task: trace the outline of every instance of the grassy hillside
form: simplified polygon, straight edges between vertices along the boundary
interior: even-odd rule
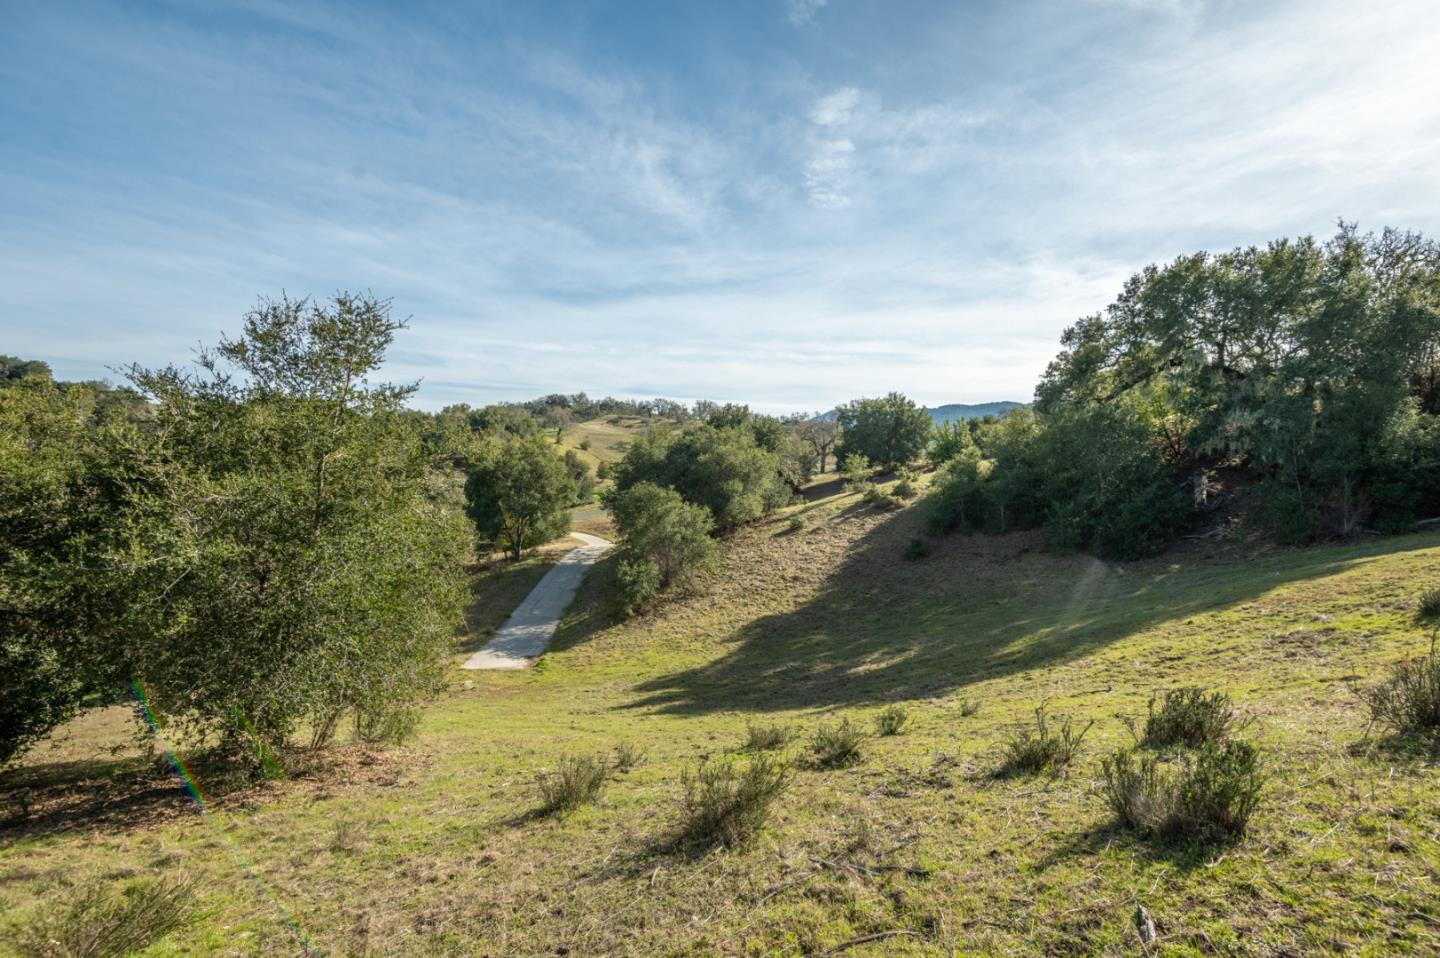
[[[780,516],[735,537],[709,591],[627,624],[610,623],[601,600],[607,568],[590,577],[543,666],[530,673],[460,673],[406,750],[345,749],[332,770],[258,789],[213,794],[206,814],[131,750],[115,713],[88,715],[0,785],[27,818],[0,831],[0,936],[87,879],[182,871],[197,876],[206,916],[146,954],[300,954],[302,939],[326,954],[547,955],[807,955],[843,946],[847,955],[1141,954],[1130,916],[1141,902],[1156,919],[1160,955],[1433,954],[1440,945],[1440,790],[1431,755],[1371,733],[1349,687],[1427,642],[1413,618],[1418,591],[1440,581],[1440,540],[1431,534],[1245,559],[1186,552],[1121,568],[1083,557],[1054,558],[1025,536],[948,538],[917,563],[900,559],[916,528],[908,511],[879,516],[846,494],[797,507],[803,528]],[[1140,714],[1152,689],[1186,683],[1226,689],[1255,720],[1246,735],[1263,748],[1270,779],[1250,834],[1236,846],[1198,853],[1151,845],[1115,828],[1096,787],[1101,755],[1129,740],[1116,714]],[[745,850],[689,854],[673,847],[683,768],[734,751],[751,722],[782,722],[806,733],[840,715],[865,723],[892,701],[908,707],[912,724],[899,736],[868,739],[861,763],[839,771],[802,770],[760,840]],[[1061,776],[996,778],[997,751],[1007,729],[1038,705],[1096,723],[1076,764]],[[537,818],[533,775],[567,755],[609,753],[622,742],[643,750],[642,762],[610,781],[599,802],[564,818]],[[477,585],[485,602],[507,602],[498,580]]]
[[[613,416],[573,424],[564,428],[561,438],[562,448],[573,449],[593,468],[601,462],[614,462],[622,458],[630,443],[654,424],[655,420],[638,417],[627,417]],[[581,447],[588,442],[588,448]]]

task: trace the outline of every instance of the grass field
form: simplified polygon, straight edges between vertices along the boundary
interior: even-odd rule
[[[204,917],[152,947],[146,955],[302,954],[365,955],[808,955],[999,955],[1142,954],[1131,915],[1143,903],[1160,933],[1152,955],[1435,954],[1440,948],[1440,786],[1433,752],[1370,732],[1351,688],[1428,643],[1414,616],[1418,592],[1440,581],[1440,538],[1424,535],[1264,555],[1192,550],[1122,567],[1045,553],[1031,537],[949,537],[915,563],[900,558],[917,527],[910,510],[879,515],[844,493],[798,506],[800,529],[782,515],[736,535],[708,589],[627,624],[612,623],[603,600],[608,562],[591,575],[541,667],[527,673],[459,673],[406,749],[340,748],[327,769],[294,780],[215,794],[204,812],[132,746],[120,709],[84,716],[3,780],[13,815],[0,834],[0,937],[84,884],[156,873],[196,875]],[[1129,740],[1118,714],[1141,714],[1152,689],[1188,684],[1225,689],[1255,721],[1245,734],[1262,748],[1269,779],[1249,835],[1231,847],[1190,850],[1150,844],[1116,828],[1097,789],[1100,756]],[[902,735],[867,739],[860,763],[834,772],[802,767],[759,841],[740,851],[685,852],[674,846],[683,769],[735,751],[751,722],[780,722],[805,732],[842,715],[863,724],[897,701],[912,717]],[[997,778],[998,748],[1008,728],[1040,704],[1095,724],[1077,761],[1060,776]],[[632,770],[614,775],[597,802],[563,818],[536,818],[535,773],[570,755],[608,754],[624,742],[644,753]],[[501,618],[547,560],[479,575],[472,637]]]
[[[561,445],[567,449],[574,449],[593,469],[601,462],[615,462],[622,458],[630,443],[654,425],[655,420],[638,417],[626,417],[616,416],[599,418],[592,420],[573,424],[564,428],[561,437]]]

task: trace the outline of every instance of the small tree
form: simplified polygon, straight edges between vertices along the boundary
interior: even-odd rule
[[[596,478],[589,466],[579,455],[575,450],[571,449],[564,453],[564,463],[575,489],[575,503],[587,503],[594,497]]]
[[[622,601],[630,611],[638,611],[658,591],[688,582],[712,560],[716,546],[710,535],[713,523],[708,510],[684,501],[678,493],[647,482],[638,484],[610,498],[610,507],[621,534]]]
[[[936,463],[944,463],[956,458],[971,449],[975,448],[975,443],[968,426],[962,419],[935,424],[930,442],[929,453],[931,460]]]
[[[828,469],[829,458],[840,438],[840,423],[833,419],[822,419],[817,417],[799,420],[794,427],[796,436],[810,448],[817,460],[819,473],[824,474]]]
[[[341,293],[331,302],[263,301],[246,317],[241,334],[200,355],[199,371],[130,368],[130,379],[152,403],[153,418],[141,429],[109,439],[96,466],[117,519],[108,533],[76,555],[75,573],[88,579],[93,600],[115,608],[102,624],[103,652],[119,660],[161,720],[201,736],[218,736],[232,758],[255,758],[263,771],[302,726],[315,746],[328,742],[347,713],[362,738],[397,738],[413,724],[420,700],[439,689],[464,603],[464,519],[435,497],[420,423],[403,413],[412,386],[368,383],[402,322],[390,318],[387,302]]]
[[[882,398],[854,400],[837,408],[837,416],[842,434],[839,451],[841,457],[857,453],[865,455],[874,465],[888,471],[920,457],[924,452],[930,438],[932,423],[929,413],[899,392],[893,392]]]
[[[499,544],[513,559],[518,560],[526,549],[557,538],[569,531],[568,507],[576,497],[575,484],[565,462],[541,434],[509,438],[497,451],[471,466],[466,483],[467,513],[473,521],[482,541]]]
[[[791,494],[782,479],[780,457],[758,443],[753,431],[747,426],[716,428],[702,422],[684,427],[656,427],[636,439],[613,470],[617,490],[623,491],[644,481],[676,490],[685,501],[707,507],[720,530],[729,530],[760,517],[788,501]]]

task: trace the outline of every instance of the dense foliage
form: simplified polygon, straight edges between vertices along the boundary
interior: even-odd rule
[[[610,498],[611,511],[621,535],[618,571],[621,603],[626,612],[637,613],[659,592],[672,586],[688,584],[713,558],[716,546],[710,535],[713,523],[710,513],[703,507],[686,502],[677,492],[642,481]]]
[[[635,440],[612,472],[616,490],[620,493],[642,482],[675,490],[685,501],[708,508],[718,530],[725,531],[755,519],[785,503],[792,494],[782,475],[781,456],[760,443],[747,420],[736,424],[718,426],[707,423],[691,423],[684,426],[657,426]]]
[[[464,599],[462,571],[467,539],[463,517],[446,503],[416,424],[400,408],[413,387],[368,384],[397,329],[383,301],[341,294],[329,305],[284,299],[263,302],[246,318],[241,336],[200,355],[198,370],[130,368],[129,380],[148,401],[146,417],[85,423],[70,393],[37,391],[17,407],[6,396],[5,408],[18,417],[4,429],[4,645],[38,664],[26,672],[38,697],[26,703],[48,725],[72,708],[76,686],[136,688],[171,734],[224,745],[226,754],[269,764],[302,729],[316,746],[329,741],[347,716],[364,739],[398,737],[413,723],[418,702],[438,688]],[[64,683],[41,689],[43,676],[64,673]]]
[[[469,466],[466,484],[467,512],[474,522],[481,542],[505,550],[513,559],[519,559],[524,550],[565,535],[570,529],[569,506],[576,500],[577,488],[570,466],[555,450],[552,442],[542,434],[533,431],[527,434],[511,436],[498,443],[498,448],[485,447]]]
[[[1228,461],[1241,464],[1263,483],[1272,512],[1296,538],[1316,532],[1352,533],[1370,520],[1389,528],[1401,528],[1440,506],[1436,412],[1440,410],[1440,247],[1417,234],[1388,230],[1375,237],[1343,225],[1334,238],[1322,244],[1306,238],[1215,255],[1200,253],[1140,272],[1105,313],[1087,318],[1065,332],[1063,353],[1051,364],[1036,394],[1045,413],[1119,406],[1130,410],[1171,464],[1194,475]]]
[[[900,393],[893,392],[881,398],[861,398],[837,407],[836,413],[841,430],[841,437],[837,453],[838,458],[861,455],[874,465],[887,472],[919,458],[924,454],[931,435],[933,424],[928,412]]]
[[[1041,527],[1054,545],[1128,557],[1156,551],[1198,513],[1214,506],[1215,474],[1224,469],[1255,490],[1250,512],[1284,541],[1301,541],[1319,534],[1351,534],[1366,526],[1398,531],[1440,508],[1440,249],[1417,235],[1389,230],[1375,237],[1344,226],[1330,242],[1278,241],[1266,247],[1184,257],[1165,267],[1149,267],[1131,279],[1114,305],[1066,330],[1063,350],[1038,386],[1036,411],[1015,410],[999,421],[975,426],[973,451],[958,433],[936,437],[933,449],[946,464],[925,505],[931,529]]]

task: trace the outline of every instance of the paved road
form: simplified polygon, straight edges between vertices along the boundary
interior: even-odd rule
[[[611,549],[613,544],[604,538],[572,531],[571,536],[586,544],[566,554],[542,579],[486,645],[463,663],[463,669],[525,669],[545,651],[589,566]]]

